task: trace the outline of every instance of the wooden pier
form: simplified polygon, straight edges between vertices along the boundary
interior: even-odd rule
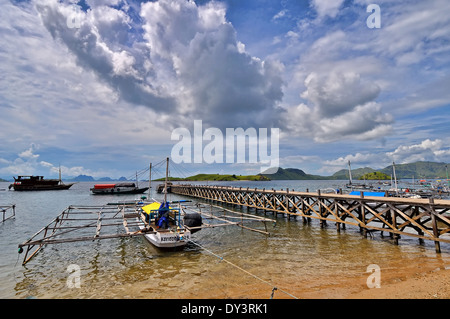
[[[441,252],[440,242],[450,243],[450,200],[397,198],[393,197],[365,197],[363,192],[360,196],[344,194],[323,194],[319,191],[315,192],[299,192],[291,190],[278,190],[254,189],[238,187],[228,187],[197,185],[180,185],[172,184],[171,192],[179,195],[183,195],[224,204],[231,204],[277,214],[283,214],[289,218],[294,217],[302,217],[305,224],[314,219],[319,220],[322,228],[329,222],[334,224],[338,232],[347,225],[351,225],[359,227],[364,236],[378,231],[383,235],[385,231],[391,236],[396,244],[401,236],[408,236],[417,238],[421,241],[426,240],[434,241],[436,252]]]

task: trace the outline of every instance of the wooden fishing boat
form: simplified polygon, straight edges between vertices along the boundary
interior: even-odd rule
[[[150,243],[159,248],[171,248],[171,249],[184,247],[191,240],[191,231],[184,224],[184,217],[182,221],[181,208],[172,208],[167,200],[168,173],[169,157],[166,160],[166,174],[164,190],[164,200],[161,202],[156,201],[141,207],[137,207],[138,213],[137,221],[139,222],[138,226],[140,230],[147,232],[144,236]],[[197,226],[201,226],[202,222],[200,214],[199,220],[189,225]],[[191,223],[193,220],[189,220]]]
[[[135,183],[131,183],[129,182],[127,183],[105,184],[97,184],[92,188],[90,188],[90,190],[93,194],[100,195],[125,194],[141,194],[148,190],[149,188],[150,187],[145,187],[141,188],[137,187]]]
[[[53,190],[62,190],[69,189],[74,183],[64,184],[61,179],[46,179],[42,176],[19,176],[14,178],[14,184],[9,185],[9,189],[13,188],[16,191],[32,191]]]
[[[191,239],[191,231],[183,226],[180,209],[170,207],[168,203],[153,202],[140,208],[140,217],[138,217],[139,225],[140,230],[151,230],[143,237],[148,241],[155,246],[159,248],[180,248],[185,246]]]

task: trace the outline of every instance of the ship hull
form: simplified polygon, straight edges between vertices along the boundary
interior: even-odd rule
[[[74,183],[70,183],[72,184],[56,185],[33,185],[35,186],[27,185],[16,185],[12,184],[12,188],[16,191],[37,191],[56,190],[66,190],[70,188]]]
[[[65,190],[70,188],[74,183],[65,184],[59,179],[46,179],[42,176],[18,176],[18,178],[14,178],[14,183],[9,186],[9,189],[13,188],[16,191],[37,191],[58,190]]]

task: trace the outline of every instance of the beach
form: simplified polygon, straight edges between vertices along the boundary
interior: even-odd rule
[[[398,279],[394,282],[383,284],[378,288],[366,289],[349,295],[348,298],[353,299],[446,299],[450,298],[450,269],[443,270],[436,270],[426,273],[413,275],[403,280]]]

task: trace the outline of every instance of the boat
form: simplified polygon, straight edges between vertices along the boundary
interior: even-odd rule
[[[349,174],[349,183],[346,184],[345,187],[351,189],[351,190],[358,189],[363,189],[369,190],[373,189],[373,186],[371,185],[366,185],[365,183],[363,184],[353,183],[352,178],[351,163],[349,159],[348,164],[349,170],[348,168]]]
[[[202,225],[202,219],[200,214],[185,214],[182,219],[181,205],[176,208],[172,207],[167,200],[167,191],[168,185],[167,178],[168,172],[169,158],[167,158],[166,177],[164,191],[164,200],[161,202],[155,201],[137,208],[138,212],[137,222],[140,230],[145,232],[144,238],[153,245],[159,248],[166,249],[176,249],[182,248],[191,240],[191,231],[188,227],[196,227]]]
[[[146,230],[147,234],[143,237],[153,245],[159,248],[182,248],[191,240],[191,231],[184,227],[181,221],[181,210],[171,207],[168,202],[159,203],[161,202],[154,202],[141,207],[140,214],[137,218],[139,230]]]
[[[145,187],[139,188],[135,183],[131,182],[120,182],[122,183],[108,184],[95,184],[93,188],[90,188],[90,191],[94,194],[104,195],[121,194],[139,194],[143,193],[149,189],[149,187]]]
[[[14,177],[14,183],[9,185],[9,189],[13,188],[16,191],[32,191],[55,190],[65,190],[70,188],[75,183],[71,183],[67,184],[63,183],[61,179],[46,179],[42,176],[34,176],[24,175],[22,176]]]

